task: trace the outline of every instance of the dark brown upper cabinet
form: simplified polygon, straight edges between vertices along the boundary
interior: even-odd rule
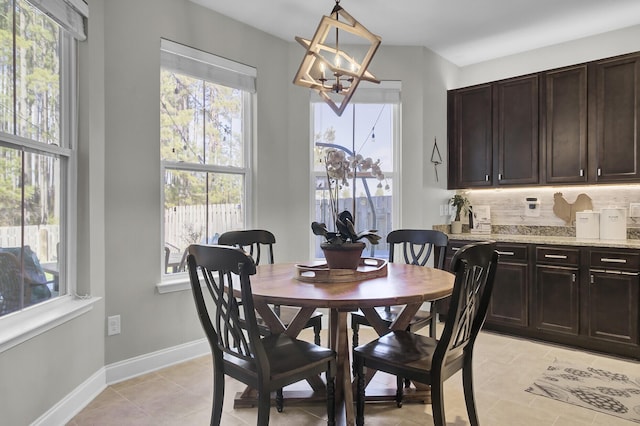
[[[524,185],[537,184],[539,173],[538,165],[539,145],[538,129],[539,125],[538,94],[538,75],[533,75],[506,80],[496,83],[493,89],[494,157],[495,171],[495,181],[499,186],[506,185]]]
[[[580,65],[547,72],[542,75],[540,92],[542,111],[540,119],[541,139],[542,176],[542,183],[553,184],[586,183],[588,179],[587,160],[587,65]]]
[[[635,54],[598,61],[590,64],[589,73],[589,124],[590,152],[589,161],[594,167],[594,182],[637,182],[640,178],[640,54]]]
[[[493,162],[492,109],[492,85],[488,84],[448,92],[448,145],[449,149],[448,162],[448,182],[449,188],[487,187],[493,186],[493,177],[492,166]]]

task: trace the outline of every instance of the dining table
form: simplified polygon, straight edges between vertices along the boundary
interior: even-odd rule
[[[266,264],[257,266],[256,274],[250,277],[255,309],[273,333],[284,333],[292,337],[297,337],[315,310],[324,308],[329,310],[329,347],[335,351],[337,356],[337,368],[335,386],[337,424],[354,425],[354,405],[348,333],[348,313],[360,310],[366,317],[377,334],[381,336],[393,330],[404,330],[424,302],[432,302],[448,296],[452,293],[455,276],[449,272],[435,268],[383,261],[384,265],[384,274],[379,273],[367,274],[367,264],[362,265],[352,277],[341,278],[342,282],[326,282],[310,281],[299,273],[300,264],[291,263]],[[269,305],[287,305],[301,308],[286,328]],[[396,321],[389,327],[383,322],[375,308],[383,306],[404,306]],[[324,382],[319,377],[308,381],[314,393],[321,395],[325,387]],[[367,371],[367,384],[373,376],[374,371]],[[236,407],[241,406],[241,398],[236,398]],[[368,268],[380,270],[380,263]],[[285,401],[289,398],[285,392]],[[423,391],[428,392],[426,385]]]

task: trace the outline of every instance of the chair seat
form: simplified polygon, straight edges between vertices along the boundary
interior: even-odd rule
[[[414,331],[423,327],[431,321],[433,316],[431,312],[422,310],[417,312],[415,316],[412,319],[407,329],[407,330]],[[392,306],[388,311],[383,307],[376,308],[376,310],[382,320],[389,326],[393,323],[402,311],[402,307],[396,306]],[[352,324],[364,325],[371,325],[362,312],[358,311],[356,312],[351,312]]]
[[[262,341],[271,369],[271,376],[270,381],[273,390],[304,379],[314,371],[314,365],[318,375],[326,370],[327,362],[335,357],[335,351],[308,342],[292,338],[284,334],[277,334],[264,337]],[[242,360],[224,353],[223,356],[228,369],[227,373],[234,377],[233,371],[237,367],[242,377],[246,377],[247,370],[251,372],[251,378],[257,382],[257,366],[252,362]]]

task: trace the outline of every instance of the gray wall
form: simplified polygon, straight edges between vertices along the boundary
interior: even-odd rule
[[[28,424],[104,366],[202,338],[189,291],[159,295],[154,286],[160,280],[161,180],[159,162],[159,39],[163,37],[258,68],[257,128],[254,163],[255,177],[252,225],[272,229],[279,238],[278,261],[301,260],[300,253],[309,253],[313,236],[309,230],[310,200],[309,92],[290,83],[304,51],[295,42],[277,39],[184,0],[89,0],[90,10],[89,41],[81,46],[81,131],[79,201],[79,291],[105,297],[88,314],[0,354],[0,409],[7,424]],[[377,78],[402,81],[401,213],[399,227],[427,227],[444,221],[436,206],[447,201],[446,181],[446,89],[517,73],[540,66],[546,50],[516,57],[460,70],[426,49],[417,47],[392,47],[383,44],[370,66]],[[122,315],[122,334],[105,337],[105,315]],[[430,155],[436,137],[445,163],[439,167],[440,181],[436,182]],[[607,46],[616,53],[619,43],[608,39],[599,56],[608,56]]]

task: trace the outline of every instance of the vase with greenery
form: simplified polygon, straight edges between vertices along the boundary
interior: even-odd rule
[[[384,177],[379,166],[379,160],[375,162],[370,158],[364,158],[358,155],[348,157],[343,151],[333,148],[327,148],[324,153],[324,163],[327,180],[330,204],[329,208],[335,225],[334,230],[330,231],[325,223],[314,222],[310,225],[315,235],[322,236],[326,239],[321,245],[329,268],[338,269],[357,269],[360,261],[361,254],[365,247],[365,243],[358,240],[365,239],[372,244],[378,244],[381,237],[376,234],[377,230],[356,231],[353,214],[347,210],[338,213],[338,203],[339,191],[344,187],[349,185],[349,180],[364,177],[374,177],[382,181]]]
[[[456,233],[461,233],[462,224],[461,221],[461,214],[463,211],[466,212],[470,204],[468,199],[462,195],[456,194],[450,199],[450,203],[455,209],[455,215],[454,220],[451,224],[451,233],[458,234]]]

